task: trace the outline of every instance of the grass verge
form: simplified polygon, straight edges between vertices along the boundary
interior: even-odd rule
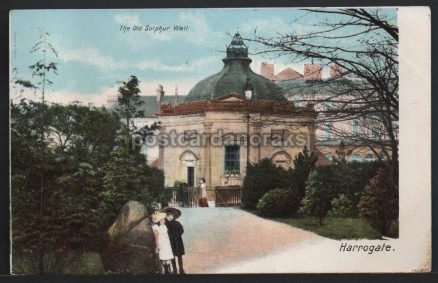
[[[324,218],[322,225],[319,225],[318,219],[314,217],[303,217],[301,218],[270,218],[270,219],[290,225],[299,228],[310,231],[322,236],[334,239],[381,239],[381,234],[375,229],[370,226],[365,220],[358,218],[334,218],[328,217]]]

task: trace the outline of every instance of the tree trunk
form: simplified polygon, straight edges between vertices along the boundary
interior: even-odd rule
[[[38,274],[43,275],[41,274],[45,274],[44,265],[44,253],[41,249],[38,254]]]

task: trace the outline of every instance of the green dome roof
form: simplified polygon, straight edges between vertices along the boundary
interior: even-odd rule
[[[197,83],[191,90],[185,100],[187,102],[212,99],[231,93],[237,93],[244,96],[244,90],[247,83],[251,84],[253,88],[253,93],[252,100],[264,99],[280,101],[285,99],[283,95],[284,90],[268,79],[253,72],[249,66],[252,61],[248,56],[248,48],[244,43],[239,33],[236,33],[231,42],[227,47],[227,57],[223,58],[224,65],[223,69],[218,73],[208,77]]]

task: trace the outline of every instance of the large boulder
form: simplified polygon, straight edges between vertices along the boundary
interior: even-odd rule
[[[131,274],[150,273],[158,272],[160,268],[159,260],[155,252],[155,239],[147,213],[145,206],[138,202],[134,201],[129,201],[124,205],[115,221],[107,231],[107,238],[106,245],[101,254],[102,263],[106,271],[112,273],[127,273]]]

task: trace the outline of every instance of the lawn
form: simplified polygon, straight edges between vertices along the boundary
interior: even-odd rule
[[[365,220],[358,218],[332,218],[328,217],[324,218],[322,226],[320,225],[317,217],[299,217],[297,218],[270,218],[273,220],[288,224],[288,225],[310,231],[322,236],[334,239],[380,239],[381,235],[378,231],[371,227]]]

